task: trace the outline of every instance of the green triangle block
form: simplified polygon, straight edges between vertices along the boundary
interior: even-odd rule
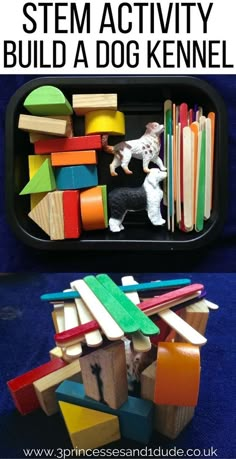
[[[105,185],[101,185],[100,187],[102,192],[102,196],[104,212],[105,227],[107,228],[108,226],[108,214],[107,197],[107,186]]]
[[[28,95],[24,102],[24,106],[32,115],[41,116],[51,116],[56,115],[60,116],[65,115],[69,115],[73,114],[73,110],[71,105],[64,95],[61,90],[53,86],[45,85],[34,90]]]
[[[52,191],[56,189],[56,184],[54,175],[50,159],[46,159],[33,177],[27,184],[20,193],[20,195],[24,195],[28,194],[46,192]]]

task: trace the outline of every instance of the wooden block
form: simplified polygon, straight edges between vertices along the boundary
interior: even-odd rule
[[[117,110],[117,94],[78,94],[74,95],[73,94],[72,103],[74,111],[77,115],[84,115],[88,112],[101,109]]]
[[[97,448],[120,439],[120,433],[118,417],[110,414],[93,410],[64,402],[58,402],[68,431],[72,444],[74,448],[79,448],[84,450]]]
[[[48,140],[55,139],[55,136],[38,133],[33,132],[29,132],[29,135],[30,143],[34,143],[33,144],[39,140]],[[54,115],[53,118],[67,121],[68,125],[67,126],[67,137],[73,137],[73,124],[72,117],[68,115],[62,115],[60,116]]]
[[[79,361],[78,359],[64,367],[57,370],[50,374],[43,377],[39,379],[33,383],[39,403],[44,412],[49,416],[54,414],[59,411],[59,407],[56,398],[55,391],[58,386],[65,380],[71,380],[77,382],[82,382],[81,371]]]
[[[128,388],[124,342],[118,341],[90,353],[84,356],[80,357],[80,362],[83,381],[86,395],[100,402],[107,403],[110,407],[115,409],[120,407],[123,403],[127,401],[128,395]]]
[[[62,349],[59,347],[55,347],[49,351],[49,356],[51,360],[55,359],[56,358],[62,358],[63,356]]]
[[[171,439],[175,439],[182,431],[192,419],[194,415],[195,407],[179,406],[161,406],[159,405],[155,407],[154,427],[156,431],[167,437]]]
[[[145,369],[141,374],[140,380],[141,384],[141,398],[145,400],[148,400],[153,401],[154,399],[155,382],[156,378],[156,371],[157,362],[155,361]]]
[[[92,399],[86,396],[83,384],[81,384],[69,381],[64,381],[58,388],[56,391],[56,396],[58,401],[62,401],[77,405],[112,414],[119,417],[121,436],[129,439],[138,441],[145,444],[148,444],[153,430],[153,410],[154,406],[152,402],[129,396],[127,401],[118,409],[114,410],[105,404]]]
[[[103,134],[105,133],[111,135],[125,135],[125,118],[123,113],[119,111],[109,110],[98,110],[94,111],[91,111],[85,114],[85,135],[98,134]]]
[[[34,207],[28,215],[49,237],[50,235],[49,212],[49,193],[47,193],[45,197]]]
[[[94,150],[86,150],[82,151],[60,152],[55,152],[51,154],[51,157],[52,165],[57,167],[61,166],[82,165],[93,164],[97,164],[97,160],[96,151]]]
[[[154,401],[156,404],[163,405],[188,406],[196,406],[198,399],[200,380],[200,357],[199,348],[190,344],[184,343],[175,343],[165,342],[158,344],[156,381],[155,382]]]
[[[61,190],[82,189],[84,188],[96,186],[98,183],[97,166],[93,165],[82,165],[80,166],[73,166],[57,168],[56,173],[56,184],[58,189]]]
[[[28,157],[29,175],[29,179],[31,180],[45,160],[48,159],[50,162],[50,155],[43,155],[45,156],[37,155],[29,155]],[[46,196],[45,192],[41,193],[35,193],[31,194],[30,199],[30,206],[31,210],[38,205],[41,200]]]
[[[37,171],[23,189],[20,193],[20,195],[24,195],[34,193],[48,192],[56,189],[56,184],[52,167],[50,159],[46,159],[42,164]]]
[[[201,300],[181,310],[181,318],[190,325],[196,330],[204,336],[206,331],[207,324],[209,315],[209,310],[204,300]],[[178,333],[174,341],[183,342],[184,342],[184,338],[180,335]]]
[[[61,191],[56,191],[52,193],[49,193],[49,227],[50,239],[53,240],[63,240],[64,238],[64,226],[63,203],[63,192]]]
[[[104,189],[100,186],[95,186],[97,187],[90,188],[86,190],[81,192],[80,197],[81,217],[83,229],[87,231],[106,228],[108,223],[107,217],[107,213],[106,202],[104,202]]]
[[[40,87],[33,90],[26,98],[24,102],[24,107],[33,115],[44,115],[42,116],[51,115],[70,115],[74,112],[70,104],[60,89],[49,85],[45,85]]]
[[[64,226],[64,235],[65,239],[79,238],[81,234],[82,230],[80,212],[80,198],[79,200],[80,195],[79,191],[75,190],[67,190],[63,192],[63,204]]]
[[[40,133],[58,136],[67,137],[69,136],[69,125],[67,121],[59,119],[44,117],[25,115],[21,114],[19,118],[18,128],[25,131],[32,132]]]
[[[49,140],[54,139],[54,136],[50,135],[42,134],[41,133],[29,132],[29,139],[31,144],[33,144],[38,141],[41,140]]]
[[[64,139],[60,138],[49,140],[43,141],[42,139],[34,144],[35,154],[42,154],[56,152],[74,151],[93,150],[102,150],[101,135],[96,135],[88,136],[83,136]]]
[[[34,389],[33,383],[39,379],[61,368],[65,367],[66,363],[60,358],[56,358],[44,364],[39,367],[34,369],[7,382],[8,387],[16,407],[21,414],[24,415],[29,413],[35,410],[40,407],[40,405]]]

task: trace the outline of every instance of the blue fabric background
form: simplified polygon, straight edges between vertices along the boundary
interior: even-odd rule
[[[63,253],[63,257],[60,253],[50,255],[34,250],[23,245],[12,233],[6,221],[4,202],[4,137],[5,111],[10,98],[19,87],[36,76],[17,76],[0,76],[0,83],[0,212],[0,270],[14,272],[23,270],[28,271],[66,271],[100,269],[118,271],[123,270],[125,260],[126,269],[142,271],[150,268],[146,265],[152,262],[156,264],[158,259],[158,268],[164,272],[185,270],[192,271],[218,271],[235,271],[236,267],[236,207],[235,203],[236,189],[236,157],[235,153],[236,145],[236,76],[199,76],[208,81],[223,97],[228,111],[229,127],[229,191],[228,216],[222,236],[212,245],[206,248],[192,252],[174,253],[165,254],[161,253],[148,254],[148,263],[143,266],[140,262],[140,253],[127,252],[121,256],[119,252],[111,253],[85,253]]]
[[[0,325],[1,347],[1,369],[0,392],[1,396],[0,413],[0,458],[23,457],[22,448],[72,448],[62,419],[59,414],[48,417],[40,410],[27,416],[22,417],[15,409],[6,385],[6,381],[35,367],[48,361],[48,352],[54,345],[51,315],[52,306],[48,303],[42,303],[39,298],[43,293],[63,290],[69,286],[70,281],[82,277],[87,273],[55,274],[31,274],[12,275],[0,278]],[[175,441],[169,441],[157,434],[153,435],[150,446],[168,448],[172,447],[206,449],[212,447],[217,450],[217,458],[236,458],[235,429],[235,333],[236,299],[236,274],[190,274],[185,272],[181,274],[133,274],[137,281],[190,277],[193,282],[199,282],[205,285],[208,299],[219,304],[221,309],[210,313],[206,335],[208,342],[201,350],[201,373],[200,396],[193,421]],[[130,448],[141,447],[138,443],[123,440],[112,446]],[[116,274],[110,275],[119,284],[122,273]]]

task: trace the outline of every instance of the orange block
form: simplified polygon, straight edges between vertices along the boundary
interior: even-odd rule
[[[82,151],[77,151],[59,152],[55,152],[51,154],[51,158],[52,166],[59,166],[80,165],[93,164],[97,164],[97,158],[96,151],[94,150],[86,150]]]
[[[156,380],[155,384],[154,401],[157,404],[164,405],[187,406],[196,406],[198,399],[200,380],[200,356],[199,347],[186,343],[181,343],[163,342],[158,344]]]
[[[106,226],[104,209],[102,191],[101,187],[98,186],[81,192],[80,197],[81,215],[82,221],[82,225],[84,230],[89,230],[104,229]]]

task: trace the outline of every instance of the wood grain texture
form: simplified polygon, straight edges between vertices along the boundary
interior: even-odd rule
[[[75,94],[72,99],[72,103],[74,111],[77,115],[84,115],[88,112],[101,109],[117,110],[117,94]]]
[[[57,136],[68,137],[70,133],[69,130],[69,124],[66,120],[51,118],[28,115],[21,114],[19,118],[18,128],[25,131],[53,135]]]
[[[52,240],[63,240],[64,238],[64,226],[63,203],[63,192],[61,191],[56,191],[52,193],[49,193],[49,217],[50,239]]]

